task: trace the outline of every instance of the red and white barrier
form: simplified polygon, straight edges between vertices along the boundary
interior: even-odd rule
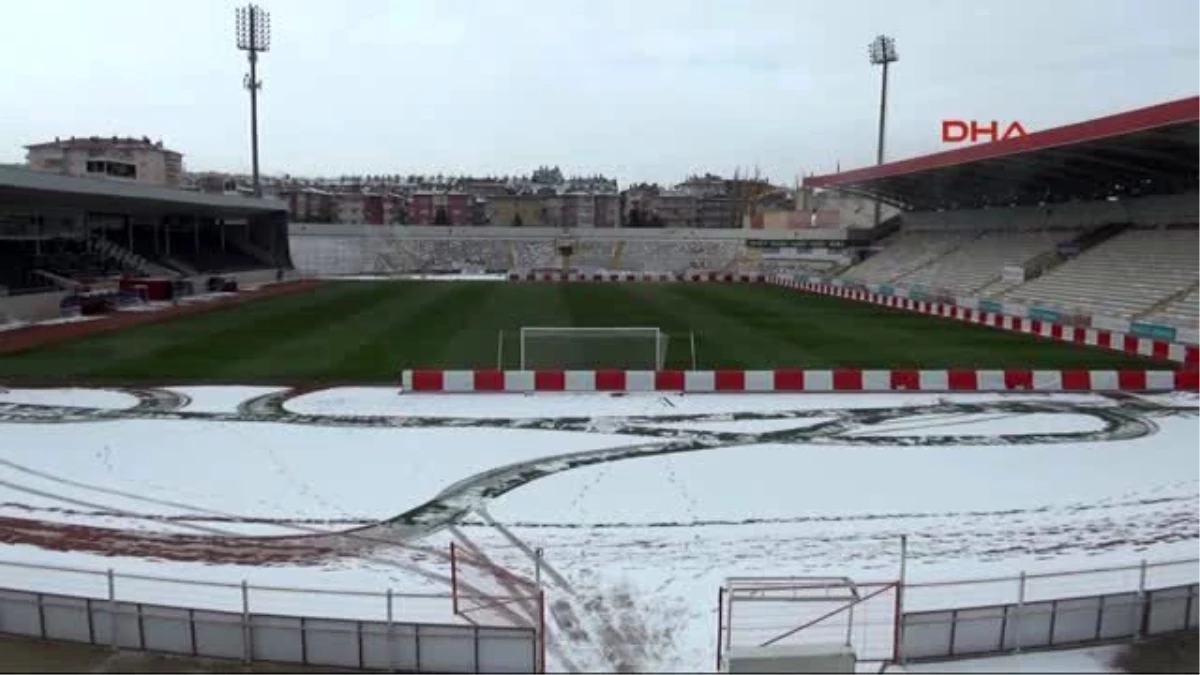
[[[833,285],[798,282],[790,280],[775,280],[775,284],[805,292],[831,296],[984,325],[1000,329],[1035,335],[1054,340],[1107,349],[1167,361],[1183,363],[1193,367],[1200,363],[1200,347],[1152,339],[1114,331],[1070,326],[1028,318],[983,311],[950,304],[880,294],[858,289],[850,289]]]
[[[1022,369],[988,370],[964,369],[934,370],[901,369],[883,370],[852,369],[810,370],[769,370],[644,371],[622,370],[536,370],[405,370],[402,374],[402,387],[404,391],[461,393],[482,392],[738,392],[751,393],[792,392],[1017,392],[1196,391],[1200,386],[1200,372],[1161,370],[1036,370]]]
[[[648,283],[677,282],[708,283],[764,283],[767,279],[766,275],[758,273],[700,272],[674,273],[656,272],[590,272],[533,271],[524,273],[516,272],[509,272],[508,281],[541,282],[625,282]]]

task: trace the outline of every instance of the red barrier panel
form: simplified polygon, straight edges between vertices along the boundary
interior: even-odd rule
[[[476,370],[474,373],[474,388],[478,391],[505,391],[505,379],[504,372],[499,370]]]
[[[442,391],[444,388],[444,380],[443,371],[439,370],[413,370],[411,380],[411,386],[414,391]]]
[[[599,391],[624,391],[627,389],[626,376],[626,371],[622,370],[599,370],[595,372],[595,389]]]
[[[716,391],[745,391],[745,371],[739,370],[719,370],[714,372],[714,387]]]
[[[1009,390],[1022,389],[1027,390],[1033,388],[1033,376],[1032,371],[1025,369],[1010,369],[1004,371],[1005,388]]]
[[[863,382],[862,371],[857,369],[837,369],[832,372],[832,383],[834,391],[861,391],[863,388]]]
[[[971,370],[951,369],[948,373],[948,388],[952,391],[974,391],[978,389],[978,378],[977,371]]]
[[[683,391],[685,388],[685,376],[683,371],[675,370],[668,370],[655,372],[655,389],[661,391]]]
[[[774,386],[777,391],[803,391],[804,387],[804,372],[801,370],[774,370]]]
[[[1091,389],[1091,379],[1090,372],[1086,370],[1061,370],[1061,376],[1062,386],[1063,390],[1076,391],[1086,391]]]
[[[536,391],[564,391],[566,387],[565,382],[565,375],[564,371],[539,370],[534,372],[534,387]]]
[[[894,390],[916,390],[920,388],[920,380],[919,371],[910,369],[892,370],[890,376],[890,388]]]
[[[1128,391],[1139,391],[1147,389],[1147,379],[1145,371],[1127,370],[1122,370],[1117,373],[1118,381],[1118,389]]]

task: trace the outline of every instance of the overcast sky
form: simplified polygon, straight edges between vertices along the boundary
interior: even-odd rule
[[[1200,89],[1200,12],[1196,0],[690,0],[324,0],[263,0],[272,17],[272,50],[260,60],[262,171],[306,175],[353,173],[526,173],[539,164],[559,164],[568,173],[603,173],[627,180],[676,182],[691,172],[759,169],[777,182],[790,182],[795,174],[861,166],[874,160],[880,72],[867,61],[867,43],[880,32],[895,36],[900,57],[890,75],[888,157],[895,159],[941,150],[940,123],[943,118],[1018,120],[1030,131],[1192,95]],[[248,96],[241,86],[247,61],[234,45],[234,2],[222,0],[5,0],[0,15],[0,162],[24,161],[23,145],[69,135],[148,135],[183,153],[187,170],[249,170]]]

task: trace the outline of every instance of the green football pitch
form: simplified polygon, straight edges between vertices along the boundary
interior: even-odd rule
[[[1072,368],[1168,367],[1140,358],[828,297],[809,295],[769,285],[705,284],[526,284],[502,282],[330,282],[305,292],[248,302],[237,306],[0,356],[0,384],[25,381],[66,382],[242,383],[395,382],[401,368],[494,368],[500,358],[505,368],[518,368],[520,327],[654,327],[667,334],[666,368],[686,369],[692,366],[692,335],[699,369],[730,368]]]

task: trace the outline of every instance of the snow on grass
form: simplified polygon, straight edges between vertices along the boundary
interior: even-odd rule
[[[898,575],[900,535],[909,535],[908,575],[912,583],[983,577],[1007,578],[963,587],[914,587],[905,596],[910,609],[1014,601],[1017,575],[1194,557],[1200,532],[1195,417],[1156,417],[1157,434],[1129,441],[970,447],[903,445],[895,436],[1083,431],[1098,428],[1094,419],[1077,414],[971,415],[895,420],[856,431],[877,436],[872,445],[760,445],[713,449],[578,468],[538,479],[492,501],[489,512],[527,546],[543,548],[551,601],[564,598],[581,609],[598,599],[629,606],[611,618],[625,634],[657,636],[637,666],[646,671],[712,670],[717,589],[728,576],[832,575],[889,581]],[[335,428],[187,421],[114,421],[71,425],[0,425],[0,457],[53,475],[128,494],[116,495],[5,469],[6,479],[51,495],[47,498],[0,488],[0,501],[62,506],[64,498],[162,513],[189,511],[189,506],[253,516],[383,518],[413,507],[456,480],[515,461],[635,442],[636,437],[547,431],[488,429]],[[929,395],[923,394],[751,395],[400,395],[394,388],[343,388],[307,394],[286,404],[293,412],[489,417],[668,415],[1026,400],[1119,405],[1098,395]],[[0,558],[237,583],[410,592],[445,592],[446,561],[399,548],[312,567],[259,567],[160,562],[6,546]],[[253,611],[378,618],[385,609],[379,600],[265,591],[251,594]],[[131,581],[117,587],[143,600],[239,610],[240,597],[225,590]],[[1136,589],[1138,571],[1125,571],[1028,581],[1029,598]],[[467,523],[457,530],[500,565],[530,577],[535,567],[527,552],[492,527]],[[670,423],[671,428],[750,432],[812,425],[811,419]],[[81,593],[53,573],[14,573],[0,566],[6,585]],[[1194,582],[1199,571],[1191,564],[1149,568],[1150,587]],[[187,387],[197,409],[236,407],[237,391]],[[613,666],[584,646],[565,642],[565,652],[550,655],[551,667],[565,667],[561,654],[595,670]],[[399,611],[448,622],[447,605],[411,600]],[[441,530],[418,544],[445,551],[453,534]],[[220,524],[241,532],[262,532],[261,526]],[[562,574],[574,595],[554,582],[549,570]],[[183,502],[175,510],[148,500]]]
[[[833,417],[806,417],[795,419],[743,420],[692,422],[651,423],[643,426],[657,428],[683,430],[696,430],[716,432],[741,433],[764,433],[794,429],[802,429],[837,419]]]
[[[167,389],[190,398],[190,403],[182,409],[189,412],[213,412],[220,413],[237,411],[239,404],[253,398],[284,390],[284,387],[250,386],[175,386]]]
[[[154,312],[172,308],[182,304],[192,304],[209,302],[224,299],[238,297],[238,292],[212,292],[183,296],[173,301],[146,301],[117,308],[121,312]]]
[[[999,413],[957,414],[915,415],[879,423],[867,428],[850,432],[854,437],[880,437],[946,435],[989,435],[1049,433],[1053,434],[1096,431],[1104,428],[1104,422],[1094,416],[1084,415],[1040,413]]]
[[[110,409],[123,409],[135,406],[138,402],[137,397],[123,392],[97,389],[74,388],[22,389],[0,389],[0,403],[29,404],[52,406],[71,406]],[[15,438],[4,434],[5,444],[15,442]]]
[[[942,446],[754,445],[640,458],[576,469],[539,479],[497,499],[489,509],[500,521],[570,523],[627,522],[685,522],[716,519],[737,520],[825,514],[917,512],[935,510],[996,510],[1096,500],[1200,474],[1200,460],[1195,450],[1196,427],[1194,419],[1172,418],[1162,420],[1159,434],[1123,442],[964,447]],[[1008,431],[1037,431],[1043,420],[1028,421],[1021,415],[1007,420]],[[1068,415],[1064,426],[1088,426]],[[1194,483],[1181,488],[1194,491]]]
[[[403,392],[397,387],[340,387],[313,392],[289,400],[284,407],[291,411],[304,414],[331,414],[490,417],[521,417],[662,415],[833,409],[850,407],[861,408],[932,405],[944,400],[971,403],[1026,400],[1089,403],[1102,403],[1107,400],[1094,394],[964,394],[944,395],[919,393],[841,394],[717,394],[637,393],[614,395],[592,393],[426,394]]]
[[[77,323],[97,320],[105,318],[104,315],[71,315],[34,322],[34,325],[55,325]]]
[[[351,518],[386,519],[420,505],[454,482],[494,467],[556,453],[594,449],[629,442],[627,437],[486,429],[392,429],[307,427],[280,424],[123,420],[81,425],[0,425],[0,434],[5,440],[0,459],[46,475],[33,475],[4,467],[13,483],[0,484],[1,515],[29,515],[11,504],[42,508],[108,509],[165,515],[200,514],[274,518]],[[80,522],[48,511],[41,517],[62,522]],[[137,524],[141,529],[162,526],[146,520]],[[167,505],[166,501],[183,503],[185,507]],[[263,526],[252,526],[249,531],[261,532]]]
[[[401,566],[417,564],[431,574],[450,575],[447,562],[395,553],[396,565],[384,558],[373,562],[359,561],[319,568],[306,567],[217,565],[183,562],[168,563],[124,557],[113,558],[86,553],[49,551],[26,545],[7,545],[0,557],[0,571],[4,587],[105,599],[108,595],[106,570],[114,569],[116,597],[121,600],[235,612],[242,611],[241,582],[250,584],[250,611],[259,613],[384,621],[387,617],[387,590],[392,589],[394,620],[460,624],[462,620],[453,614],[448,585]],[[24,564],[70,568],[63,570],[5,564],[17,560]],[[131,576],[149,576],[157,579],[136,579]]]
[[[1147,401],[1161,405],[1200,407],[1200,393],[1194,392],[1178,391],[1170,392],[1150,394],[1137,394],[1136,397]]]

